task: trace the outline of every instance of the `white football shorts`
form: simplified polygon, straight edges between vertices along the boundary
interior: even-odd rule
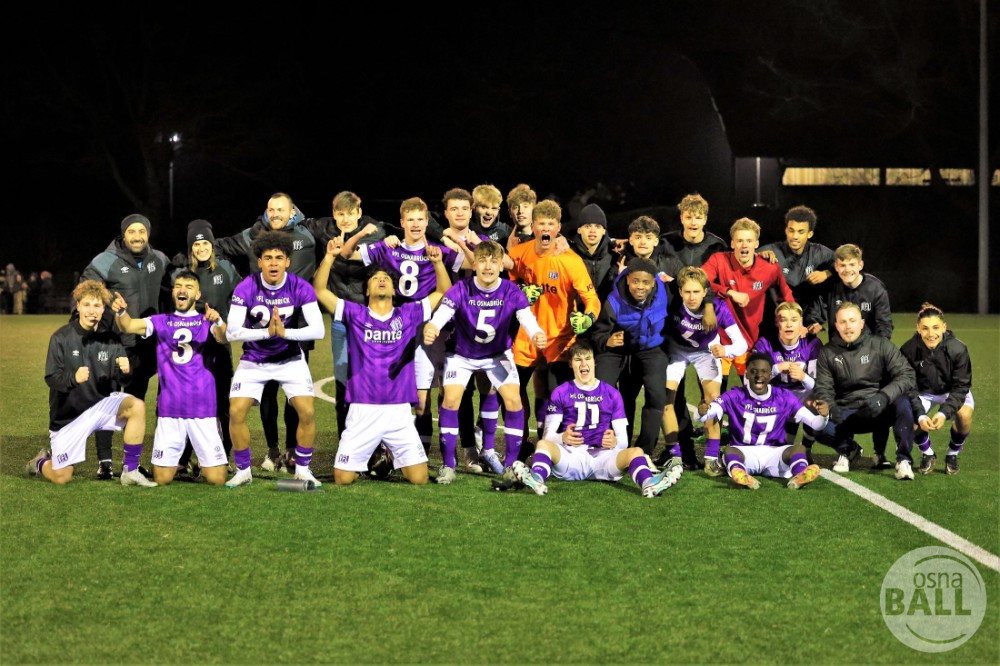
[[[158,417],[155,431],[152,455],[153,466],[169,467],[176,466],[185,448],[185,440],[189,438],[201,467],[214,467],[228,464],[219,430],[219,424],[217,418],[182,418]]]
[[[413,416],[410,404],[379,405],[352,403],[347,414],[345,431],[341,436],[335,459],[334,468],[358,473],[366,471],[369,459],[379,443],[383,442],[392,454],[395,469],[427,462],[428,458],[414,424]]]
[[[314,388],[308,363],[302,357],[276,363],[258,363],[244,360],[240,361],[234,373],[229,394],[229,398],[251,398],[259,403],[265,383],[277,380],[288,398],[303,396],[314,397]]]
[[[130,396],[123,392],[115,392],[89,408],[70,423],[57,431],[50,431],[50,445],[52,456],[52,469],[59,469],[74,465],[85,460],[86,443],[89,436],[96,431],[101,430],[117,431],[124,427],[126,420],[117,418],[117,414],[123,401]]]

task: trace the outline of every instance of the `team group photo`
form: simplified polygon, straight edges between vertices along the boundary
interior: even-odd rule
[[[9,41],[10,218],[0,254],[0,664],[636,664],[1000,664],[1000,232],[999,99],[1000,13],[992,0],[675,1],[664,3],[515,3],[486,7],[295,4],[276,8],[156,3],[25,7]]]

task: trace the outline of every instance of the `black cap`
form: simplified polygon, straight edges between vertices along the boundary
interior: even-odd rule
[[[582,226],[588,224],[597,224],[607,229],[607,219],[603,210],[596,204],[591,203],[583,207],[580,213],[578,226]]]

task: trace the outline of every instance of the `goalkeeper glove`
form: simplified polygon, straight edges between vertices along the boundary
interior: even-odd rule
[[[593,325],[594,321],[593,315],[589,313],[573,312],[570,316],[570,323],[575,334],[579,335],[585,332]]]
[[[542,287],[531,284],[522,284],[521,289],[527,298],[529,305],[534,305],[542,294]]]

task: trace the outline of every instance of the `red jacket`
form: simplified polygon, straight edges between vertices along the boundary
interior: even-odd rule
[[[769,288],[776,287],[780,290],[782,301],[795,301],[792,292],[785,280],[780,266],[769,262],[756,256],[750,268],[744,268],[737,261],[732,251],[712,254],[702,267],[706,273],[713,288],[719,297],[727,299],[735,315],[737,323],[751,349],[759,336],[759,329],[763,314],[766,295]],[[730,289],[750,295],[747,307],[740,307],[726,294]],[[725,333],[720,331],[721,337],[726,338]],[[724,344],[731,343],[723,339]]]

